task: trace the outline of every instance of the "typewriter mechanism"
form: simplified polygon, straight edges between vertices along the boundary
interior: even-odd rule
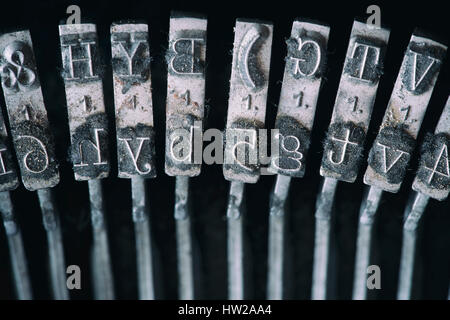
[[[450,203],[450,76],[447,58],[449,30],[444,5],[427,6],[361,3],[328,3],[198,2],[180,3],[141,1],[44,1],[5,3],[0,24],[0,75],[2,91],[0,119],[0,209],[3,226],[0,231],[0,299],[90,299],[99,300],[132,299],[326,300],[331,299],[450,299]]]

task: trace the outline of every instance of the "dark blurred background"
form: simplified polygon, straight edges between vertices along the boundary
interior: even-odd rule
[[[329,24],[331,28],[328,50],[328,66],[318,104],[305,178],[293,180],[289,199],[288,232],[287,299],[308,299],[310,295],[314,238],[314,205],[320,181],[319,170],[324,135],[329,123],[353,20],[356,16],[367,19],[366,8],[372,4],[380,5],[382,24],[392,29],[385,64],[385,73],[381,79],[366,146],[372,144],[389,98],[407,45],[415,26],[449,41],[448,11],[443,1],[389,1],[265,1],[174,1],[136,0],[116,1],[17,0],[0,2],[0,32],[30,28],[45,101],[56,142],[61,171],[61,183],[54,188],[61,217],[67,265],[78,264],[82,271],[82,290],[71,290],[71,299],[92,299],[89,262],[92,239],[90,223],[87,184],[74,181],[71,165],[68,159],[69,135],[63,83],[60,77],[60,51],[57,25],[67,19],[66,9],[71,3],[81,7],[82,22],[93,22],[97,24],[99,40],[107,70],[105,81],[105,100],[110,119],[110,138],[115,137],[113,96],[110,57],[109,27],[113,21],[127,19],[145,20],[149,23],[152,63],[153,99],[157,137],[158,177],[149,181],[152,231],[156,249],[157,298],[177,299],[176,247],[173,216],[174,194],[174,179],[164,174],[164,135],[166,80],[165,52],[167,45],[170,10],[181,10],[208,14],[206,95],[208,108],[208,117],[205,128],[224,128],[226,118],[234,24],[237,17],[266,19],[274,22],[274,33],[266,123],[268,128],[273,127],[286,54],[285,40],[289,35],[295,17],[311,18]],[[226,299],[227,293],[226,253],[226,203],[229,183],[223,178],[221,165],[203,166],[201,176],[191,179],[191,197],[193,208],[193,226],[199,259],[196,263],[200,278],[198,298]],[[450,275],[450,201],[440,202],[431,200],[422,221],[422,234],[419,239],[418,274],[414,282],[413,298],[446,299]],[[118,299],[137,299],[137,284],[133,225],[131,218],[130,181],[117,178],[117,170],[114,164],[110,176],[104,182],[116,294]],[[397,286],[403,211],[409,193],[417,162],[416,156],[400,192],[396,194],[385,194],[380,207],[374,238],[374,263],[381,267],[381,289],[369,292],[369,298],[395,299]],[[362,175],[366,167],[365,162],[355,184],[341,183],[336,196],[334,244],[337,252],[336,277],[337,299],[351,299],[358,212],[364,189]],[[266,295],[268,205],[274,176],[262,176],[258,184],[246,186],[247,201],[246,230],[249,249],[247,257],[249,290],[248,298],[264,299]],[[48,271],[46,236],[42,223],[36,193],[26,191],[22,186],[12,193],[23,234],[35,299],[51,299]],[[421,142],[425,132],[433,131],[449,93],[450,83],[449,65],[447,60],[443,65],[419,137]],[[0,299],[15,299],[5,232],[0,228]],[[111,140],[112,160],[115,164],[115,140]]]

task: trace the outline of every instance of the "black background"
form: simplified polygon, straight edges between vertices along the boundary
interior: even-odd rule
[[[269,96],[266,121],[267,127],[273,127],[286,54],[285,40],[290,34],[293,18],[300,17],[315,19],[329,24],[331,28],[326,77],[319,99],[305,179],[294,179],[291,189],[288,234],[289,251],[286,298],[308,299],[310,295],[312,268],[314,228],[314,204],[320,181],[319,170],[324,135],[329,123],[353,20],[357,17],[367,18],[366,9],[371,3],[380,5],[382,24],[392,29],[385,62],[385,70],[379,88],[366,146],[371,145],[383,115],[407,45],[415,26],[448,40],[448,10],[442,1],[388,1],[283,1],[153,1],[149,0],[103,1],[28,1],[17,0],[0,3],[0,27],[2,32],[30,28],[44,96],[56,142],[61,171],[61,183],[54,189],[61,216],[67,265],[76,264],[82,268],[82,290],[70,292],[73,299],[92,299],[89,262],[91,239],[87,185],[74,181],[71,166],[67,159],[69,139],[63,84],[59,75],[61,70],[58,31],[57,25],[67,18],[66,9],[71,3],[81,6],[82,22],[96,22],[107,71],[105,82],[105,100],[110,119],[110,136],[115,138],[110,60],[109,27],[113,21],[128,19],[142,19],[148,22],[150,31],[154,109],[157,134],[158,178],[149,182],[152,229],[156,250],[157,298],[177,298],[176,254],[173,213],[174,179],[164,174],[164,136],[166,73],[164,58],[167,42],[170,10],[182,10],[208,14],[207,80],[208,118],[205,128],[223,128],[226,116],[234,22],[237,17],[265,19],[274,22],[274,31]],[[191,180],[194,231],[201,259],[197,263],[197,271],[201,277],[197,298],[225,299],[227,294],[226,261],[226,222],[225,217],[228,183],[223,178],[221,165],[204,166],[200,176]],[[414,281],[413,298],[446,299],[450,274],[450,218],[449,201],[441,203],[432,200],[422,221],[423,236],[420,240],[418,275]],[[104,181],[116,293],[119,299],[137,299],[133,227],[131,215],[130,181],[117,178],[117,170],[114,164],[110,177]],[[385,194],[380,207],[374,242],[374,263],[380,265],[382,274],[382,290],[368,294],[370,298],[395,299],[397,286],[403,209],[410,189],[417,160],[413,160],[400,194]],[[246,229],[249,247],[248,259],[248,298],[264,299],[266,294],[268,198],[274,181],[274,176],[263,176],[257,184],[247,186],[247,204]],[[365,162],[355,184],[341,183],[336,196],[335,244],[337,256],[336,298],[350,299],[351,295],[358,211],[364,188],[362,174],[366,166]],[[44,299],[51,298],[48,275],[46,237],[42,224],[36,193],[26,191],[22,186],[12,193],[20,220],[35,298]],[[425,132],[433,130],[449,93],[450,75],[447,61],[443,66],[419,138],[421,142]],[[0,231],[0,299],[15,299],[5,232]],[[112,159],[115,164],[115,142],[112,138]]]

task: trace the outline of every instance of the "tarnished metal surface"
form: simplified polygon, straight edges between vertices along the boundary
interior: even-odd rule
[[[427,47],[427,40],[413,35],[407,50],[382,123],[379,133],[369,154],[369,164],[364,177],[364,183],[371,185],[370,190],[362,202],[358,233],[357,248],[355,263],[355,271],[353,299],[365,299],[367,294],[366,285],[366,270],[369,263],[371,247],[372,227],[381,198],[383,190],[394,192],[398,191],[403,180],[410,157],[415,145],[415,141],[421,125],[435,81],[430,79],[438,75],[429,72],[436,72],[440,69],[434,66],[435,60],[426,61],[427,57],[419,56],[418,50],[423,54],[430,54],[435,51]],[[422,80],[429,83],[428,88],[423,87]],[[437,49],[437,55],[443,55],[442,50]],[[399,117],[400,112],[404,112],[403,116]],[[410,103],[406,108],[404,103]]]
[[[62,235],[59,219],[59,214],[55,205],[51,189],[46,188],[44,189],[39,189],[37,192],[42,213],[42,218],[44,227],[47,233],[47,238],[49,257],[49,263],[53,298],[57,300],[69,300],[69,294],[66,282],[66,269]]]
[[[205,76],[207,19],[203,17],[190,17],[180,13],[172,13],[170,20],[169,39],[168,50],[166,56],[168,67],[166,110],[166,134],[165,173],[171,176],[196,176],[200,174],[201,168],[202,140],[205,97]]]
[[[245,209],[244,204],[244,193],[245,185],[241,182],[234,181],[230,183],[230,188],[227,209],[227,248],[228,270],[228,299],[233,300],[241,300],[245,298],[244,293],[244,266],[243,221],[243,214]]]
[[[112,62],[117,142],[118,172],[119,178],[129,178],[137,176],[152,178],[156,176],[156,171],[154,155],[154,148],[155,142],[153,120],[153,108],[151,90],[150,63],[150,52],[148,38],[148,26],[144,24],[113,24],[110,29],[111,35]]]
[[[246,183],[256,183],[259,178],[260,170],[258,151],[259,140],[258,135],[258,129],[263,128],[265,120],[270,63],[273,28],[272,24],[249,21],[242,19],[237,19],[234,31],[235,33],[227,116],[225,146],[223,171],[225,179],[232,181],[240,181]]]
[[[360,208],[358,229],[356,249],[354,276],[352,298],[355,300],[364,300],[367,296],[367,267],[369,267],[373,227],[376,214],[381,198],[383,191],[376,187],[369,187],[364,197],[364,199]]]
[[[448,197],[450,190],[449,153],[450,139],[450,97],[449,97],[434,133],[434,135],[427,136],[422,148],[420,163],[412,187],[415,191],[420,192],[432,198],[442,201]]]
[[[449,160],[448,151],[450,128],[450,99],[449,97],[442,113],[433,135],[429,134],[422,145],[420,164],[412,187],[415,192],[412,193],[405,211],[404,217],[402,249],[400,264],[399,279],[397,298],[401,300],[406,300],[411,299],[411,295],[413,284],[414,269],[417,233],[418,226],[427,206],[429,199],[445,200],[448,196],[450,187]]]
[[[59,29],[63,70],[62,75],[64,80],[68,115],[71,141],[71,155],[75,179],[79,181],[103,178],[108,176],[110,168],[108,148],[107,116],[106,115],[103,95],[102,72],[96,30],[96,26],[92,24],[73,24],[69,25],[60,25]]]
[[[0,255],[7,258],[0,273],[7,282],[0,286],[0,295],[13,299],[15,283],[18,298],[32,297],[27,279],[25,253],[31,253],[31,281],[37,285],[32,292],[39,300],[52,294],[58,299],[77,298],[112,299],[117,288],[117,298],[220,298],[243,299],[254,298],[349,299],[353,283],[353,298],[391,298],[406,299],[447,297],[447,242],[448,202],[427,204],[429,199],[446,200],[450,190],[450,174],[448,148],[450,141],[450,97],[435,131],[426,135],[401,230],[399,216],[404,211],[404,193],[384,194],[398,191],[406,174],[415,173],[408,168],[422,123],[437,122],[435,102],[447,97],[447,72],[442,70],[446,48],[428,35],[414,33],[403,59],[402,52],[408,43],[414,21],[398,23],[397,36],[389,45],[389,59],[384,59],[390,31],[374,25],[397,25],[397,19],[378,7],[369,6],[367,24],[355,22],[349,42],[348,36],[353,20],[331,19],[331,51],[326,53],[330,28],[317,22],[296,20],[289,33],[284,16],[274,18],[285,34],[274,35],[272,24],[261,21],[237,19],[234,52],[230,51],[233,32],[229,17],[210,22],[208,33],[218,33],[208,39],[208,60],[206,56],[206,17],[195,14],[172,13],[170,22],[164,15],[150,23],[157,28],[151,32],[145,23],[124,22],[110,25],[112,16],[96,15],[101,38],[97,41],[94,25],[80,25],[80,7],[70,6],[74,13],[66,20],[79,23],[61,27],[62,68],[55,67],[54,41],[46,41],[53,28],[41,24],[34,40],[36,63],[28,32],[0,34],[0,75],[9,115],[0,113],[0,209],[9,250],[2,244]],[[73,162],[75,179],[89,181],[89,204],[85,189],[70,179],[54,189],[65,212],[60,224],[51,188],[59,182],[59,174],[40,85],[46,98],[50,119],[55,118],[61,156]],[[217,111],[210,125],[216,127],[226,111],[223,101],[229,98],[229,107],[224,140],[217,139],[218,130],[212,129],[215,138],[206,151],[215,151],[214,160],[227,157],[219,177],[213,167],[204,168],[201,178],[189,179],[201,173],[202,133],[208,109]],[[364,186],[358,176],[365,141],[376,95],[386,102],[372,113],[377,117],[386,113],[369,156]],[[165,130],[165,171],[157,181],[156,190],[146,190],[150,178],[156,177],[155,128]],[[266,102],[275,99],[281,89],[276,119],[269,127],[275,129],[271,147],[259,151],[266,138],[263,132]],[[82,289],[72,291],[70,272],[64,260],[62,235],[67,242],[68,261],[81,269]],[[65,132],[64,95],[57,72],[64,77],[70,124],[71,150],[63,150],[68,143],[60,135]],[[106,112],[114,97],[116,142],[108,140]],[[109,158],[107,145],[116,143],[118,178],[130,179],[130,185],[115,177],[105,180],[116,154]],[[323,85],[324,107],[335,104],[329,128],[317,97]],[[35,215],[37,194],[48,241],[37,241],[43,234]],[[428,17],[434,24],[430,31],[447,34],[436,11]],[[112,61],[100,60],[99,51],[111,44]],[[251,8],[253,16],[270,17],[264,6]],[[20,189],[10,193],[20,183],[20,171],[29,190],[37,190],[36,194]],[[162,252],[152,252],[151,225],[156,240]],[[425,211],[424,241],[419,244],[419,230]],[[3,15],[5,27],[15,24],[13,15]],[[403,251],[390,240],[398,238],[403,231]],[[110,257],[106,225],[111,228],[112,252]],[[389,92],[377,92],[378,85],[393,92],[388,106]],[[395,87],[391,75],[401,69]],[[270,62],[272,36],[276,53]],[[40,259],[47,248],[51,261]],[[277,177],[259,179],[269,171]],[[111,261],[118,273],[113,281]],[[150,214],[150,198],[157,212]],[[85,214],[90,202],[91,221]],[[92,238],[85,226],[92,223]],[[352,256],[358,231],[355,261]],[[93,283],[86,285],[86,276],[92,276]],[[371,245],[378,249],[372,260]],[[262,157],[269,148],[272,158]],[[321,166],[321,172],[305,172]],[[228,203],[223,197],[229,185]],[[268,90],[269,79],[277,86]],[[348,7],[350,16],[359,10]],[[86,253],[94,244],[91,259]],[[103,80],[110,82],[103,93]],[[381,213],[380,228],[374,227]],[[13,128],[8,133],[4,121]],[[291,180],[306,176],[307,181]],[[102,195],[102,184],[109,193]],[[167,190],[175,181],[175,189]],[[197,247],[193,237],[201,241]]]
[[[180,176],[176,177],[175,198],[175,210],[174,214],[176,227],[177,253],[177,261],[179,285],[178,284],[179,299],[187,300],[191,300],[195,298],[194,278],[193,256],[192,252],[193,250],[192,239],[191,220],[189,214],[189,177]]]
[[[358,174],[363,149],[363,145],[368,128],[379,82],[383,69],[384,58],[390,31],[383,28],[374,28],[364,23],[355,21],[353,25],[343,69],[325,144],[320,172],[322,176],[349,182],[354,182]]]
[[[278,143],[271,146],[278,145],[278,154],[274,155],[273,149],[269,172],[278,173],[277,179],[271,195],[269,225],[267,297],[271,299],[283,299],[284,240],[285,204],[290,184],[290,177],[303,177],[305,173],[306,158],[310,143],[311,130],[313,126],[319,92],[326,65],[326,49],[329,33],[329,27],[321,24],[300,21],[293,22],[291,36],[287,41],[287,55],[275,127],[279,131],[273,139],[278,139]]]
[[[363,145],[368,128],[383,66],[384,57],[390,32],[386,29],[374,27],[358,21],[354,21],[332,116],[325,143],[320,173],[325,178],[321,192],[317,199],[315,216],[316,220],[312,295],[312,299],[327,299],[327,280],[330,231],[331,227],[331,214],[334,195],[338,180],[354,183],[357,177],[363,150]]]
[[[107,233],[106,218],[104,210],[104,203],[103,190],[101,180],[95,179],[88,181],[91,216],[91,221],[93,232],[93,245],[91,253],[91,260],[94,289],[94,294],[97,300],[111,300],[115,298],[114,289],[114,280],[112,272],[111,259]]]
[[[100,179],[108,176],[110,168],[108,146],[108,124],[103,95],[102,72],[96,30],[96,26],[92,24],[59,25],[62,63],[71,140],[71,155],[75,180],[81,181],[88,180],[92,228],[94,241],[92,253],[92,261],[94,289],[96,299],[114,299],[114,289],[106,227],[102,187]]]
[[[260,175],[258,130],[264,127],[267,97],[273,28],[271,23],[261,22],[242,19],[237,19],[234,30],[235,34],[234,42],[227,116],[223,172],[225,179],[231,180],[227,211],[227,244],[228,266],[228,299],[244,299],[244,265],[243,232],[243,213],[244,183],[256,183]]]
[[[13,143],[15,149],[24,186],[31,191],[55,186],[59,181],[59,175],[58,164],[55,158],[53,138],[50,129],[35,60],[32,43],[29,31],[18,31],[20,32],[7,33],[0,36],[0,70],[3,92],[7,108]]]
[[[296,177],[303,177],[305,173],[306,158],[310,143],[310,137],[316,111],[316,106],[323,77],[325,72],[327,44],[330,28],[324,25],[306,22],[300,20],[293,23],[291,35],[287,42],[287,55],[275,126],[279,131],[278,136],[273,138],[278,139],[279,155],[271,159],[270,172]]]
[[[137,257],[138,284],[139,292],[139,298],[143,300],[150,300],[155,298],[154,286],[153,263],[150,226],[149,211],[149,200],[144,178],[138,177],[131,178],[132,200],[133,211],[132,213],[134,225]]]
[[[416,251],[417,229],[422,216],[430,198],[426,195],[419,192],[414,192],[410,197],[409,202],[405,211],[405,221],[403,227],[402,247],[401,251],[400,266],[397,294],[397,300],[408,300],[411,298],[411,294],[413,283],[414,266]]]
[[[270,204],[268,247],[268,266],[267,289],[267,299],[283,299],[284,261],[285,216],[286,199],[288,198],[291,177],[282,175],[278,175],[271,195]]]
[[[174,217],[176,222],[178,277],[179,281],[178,292],[180,299],[194,299],[195,295],[193,265],[191,222],[189,210],[189,177],[198,176],[201,170],[202,138],[204,114],[205,94],[206,40],[207,21],[206,17],[200,15],[190,16],[181,12],[171,12],[168,49],[166,55],[168,69],[166,109],[165,173],[171,176],[176,176]]]
[[[398,192],[402,183],[421,126],[446,50],[446,46],[427,38],[413,34],[407,49],[389,102],[377,137],[370,151],[368,161],[368,167],[364,176],[364,183],[391,192]]]
[[[31,191],[38,190],[38,194],[43,218],[43,223],[47,233],[50,271],[53,295],[55,299],[68,299],[68,293],[64,278],[65,274],[64,254],[62,244],[61,231],[59,226],[58,217],[49,188],[54,187],[60,181],[58,166],[55,156],[53,138],[50,130],[33,51],[33,47],[29,30],[3,34],[0,38],[0,70],[2,81],[2,86],[8,113],[10,128],[23,183],[26,188]],[[16,250],[21,250],[16,246],[22,241],[15,239]]]
[[[315,222],[314,258],[313,263],[312,288],[311,293],[311,299],[316,300],[323,300],[327,298],[327,279],[329,255],[331,221],[331,214],[338,180],[331,178],[324,178],[322,184],[319,196],[316,201]]]
[[[148,198],[144,178],[156,178],[155,153],[155,138],[153,122],[153,110],[151,90],[150,61],[150,53],[148,37],[148,26],[144,24],[122,23],[124,24],[113,24],[110,29],[111,35],[112,62],[117,142],[118,176],[122,178],[131,178],[133,211],[133,219],[135,230],[139,295],[140,299],[154,299],[154,293],[152,255]]]

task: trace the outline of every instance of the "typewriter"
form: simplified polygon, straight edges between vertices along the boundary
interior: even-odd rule
[[[450,76],[446,54],[449,34],[446,12],[440,4],[396,6],[366,2],[342,3],[240,2],[98,1],[39,1],[2,2],[0,45],[1,110],[0,117],[0,209],[3,224],[0,235],[0,299],[96,299],[184,299],[317,299],[448,299],[450,278],[449,152],[450,140]]]

